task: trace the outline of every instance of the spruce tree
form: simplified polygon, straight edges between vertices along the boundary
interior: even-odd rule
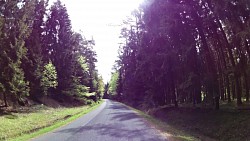
[[[73,72],[72,68],[74,56],[73,55],[72,35],[71,22],[65,6],[58,0],[58,1],[54,3],[50,9],[50,11],[48,19],[46,23],[46,29],[45,42],[46,44],[44,50],[48,57],[47,59],[51,60],[54,65],[55,65],[58,77],[58,82],[57,93],[62,94],[70,94],[71,84],[72,86],[73,80],[73,75],[72,77]]]
[[[45,63],[46,58],[45,60],[46,55],[43,54],[43,50],[44,44],[43,44],[45,29],[45,22],[44,20],[46,12],[47,2],[46,0],[35,0],[35,8],[33,13],[31,17],[33,22],[30,35],[27,40],[26,38],[25,44],[28,50],[26,56],[23,60],[22,67],[25,73],[25,76],[26,80],[30,82],[29,87],[30,85],[30,95],[32,99],[36,99],[39,97],[37,96],[42,96],[44,90],[42,88],[40,83],[42,78],[42,74]]]
[[[7,101],[8,99],[14,102],[19,102],[23,101],[23,97],[29,95],[29,89],[28,82],[24,80],[24,73],[21,67],[21,60],[26,54],[27,50],[25,46],[24,41],[29,34],[29,27],[31,20],[27,18],[30,17],[30,11],[33,11],[32,2],[33,1],[14,0],[10,1],[5,1],[1,2],[1,7],[0,11],[1,15],[1,21],[2,23],[0,29],[1,42],[0,47],[2,51],[1,54],[0,73],[1,71],[0,78],[1,78],[0,82],[2,83],[3,89],[2,89],[4,97],[5,106],[8,106]]]

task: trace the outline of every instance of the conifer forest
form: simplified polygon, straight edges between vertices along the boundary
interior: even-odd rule
[[[47,129],[61,121],[56,128],[66,124],[65,130],[51,134],[37,137],[44,141],[59,137],[53,141],[67,140],[88,140],[103,139],[113,141],[126,140],[161,141],[162,136],[154,134],[159,131],[165,135],[166,140],[173,141],[185,140],[224,141],[250,140],[250,38],[250,0],[145,0],[120,23],[116,22],[115,18],[119,18],[123,7],[128,6],[129,0],[99,0],[83,0],[73,4],[65,0],[0,0],[0,140],[18,140],[21,135],[34,133],[44,128],[48,131],[27,137],[28,140],[53,129]],[[92,23],[93,34],[101,33],[89,39],[85,30],[75,31],[73,25],[76,16],[83,23]],[[94,6],[86,9],[89,17],[81,13],[83,4]],[[113,69],[108,70],[108,63],[99,63],[111,58],[113,62]],[[117,50],[112,51],[108,50],[115,44]],[[115,51],[117,57],[113,60],[112,55]],[[120,28],[116,35],[116,28]],[[116,36],[118,41],[111,37]],[[118,7],[120,1],[122,7]],[[84,117],[88,112],[92,113]],[[81,120],[72,121],[78,118]],[[108,12],[104,12],[105,7]],[[94,14],[92,9],[96,9]],[[81,25],[85,28],[89,26]],[[111,43],[109,47],[106,43]],[[110,79],[106,80],[107,75]]]
[[[49,7],[47,0],[8,0],[0,2],[0,46],[1,50],[0,57],[0,99],[5,103],[1,106],[16,105],[25,105],[28,103],[27,99],[38,101],[43,97],[49,97],[61,102],[71,102],[75,99],[80,99],[86,102],[90,99],[95,101],[101,98],[101,94],[103,90],[103,82],[101,76],[99,76],[95,64],[97,60],[95,51],[92,49],[95,43],[94,40],[86,40],[82,34],[73,31],[72,28],[70,19],[65,6],[59,0]],[[90,97],[86,96],[87,93],[91,93]]]
[[[246,0],[219,0],[221,1],[212,0],[147,0],[140,8],[132,13],[133,17],[124,22],[124,27],[121,32],[121,38],[123,38],[123,43],[120,47],[119,56],[115,66],[116,70],[113,74],[110,84],[110,89],[114,94],[117,99],[127,101],[133,105],[151,107],[155,107],[173,103],[177,108],[180,103],[189,103],[194,105],[203,103],[212,106],[218,110],[221,102],[230,102],[235,100],[237,105],[241,105],[244,101],[249,102],[249,88],[250,78],[249,74],[250,44],[250,1]]]

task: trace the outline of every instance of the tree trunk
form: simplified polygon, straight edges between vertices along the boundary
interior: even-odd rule
[[[246,101],[249,102],[249,89],[248,76],[245,68],[244,70],[244,76],[245,82],[246,96]],[[249,45],[247,41],[247,39],[245,39],[245,48],[246,48],[249,59],[250,59],[250,56]],[[247,67],[247,64],[246,65]]]
[[[220,88],[220,96],[222,101],[226,101],[225,100],[224,88],[221,84],[221,81],[219,86]]]
[[[219,110],[219,97],[215,97],[215,109],[218,110]]]
[[[8,107],[7,98],[5,91],[3,94],[4,102],[4,107]]]
[[[236,94],[237,98],[237,103],[238,107],[240,105],[242,105],[242,100],[241,99],[242,95],[242,91],[240,83],[238,76],[235,81],[236,86],[235,84],[236,87],[236,91],[237,95]]]
[[[246,91],[245,95],[246,97],[246,101],[249,102],[249,90],[248,77],[246,71],[244,71],[244,77],[245,91]]]
[[[221,58],[219,55],[218,59],[219,57],[218,61],[218,65],[216,66],[218,66],[219,76],[219,92],[220,98],[223,102],[225,100],[224,87],[224,82],[222,69],[222,65],[220,60],[223,60],[219,58]],[[221,54],[220,50],[219,53],[220,54]]]
[[[231,92],[230,88],[229,79],[227,75],[226,78],[226,85],[227,89],[226,87],[227,91],[227,98],[229,104],[231,101]]]
[[[196,90],[195,94],[196,92],[196,98],[197,96],[196,101],[197,99],[197,104],[200,104],[202,102],[201,91],[201,87],[200,86],[194,90]]]
[[[236,93],[235,86],[235,82],[233,81],[231,85],[232,85],[231,88],[232,86],[232,91],[233,101],[236,97]]]
[[[176,97],[175,83],[173,77],[171,77],[171,86],[170,90],[171,88],[172,98],[172,102],[174,102],[176,109],[178,107],[177,96]]]
[[[228,50],[229,56],[229,58],[234,69],[235,67],[236,69],[236,64],[234,60],[233,54],[231,49],[231,45],[230,45],[226,36],[226,34],[223,28],[221,23],[218,18],[219,17],[216,17],[216,21],[218,24],[220,30],[226,43],[226,46]],[[236,90],[237,94],[237,105],[241,105],[242,104],[241,97],[242,94],[240,93],[242,93],[239,80],[239,76],[238,76],[236,71],[234,71],[235,83]]]
[[[172,68],[173,68],[172,60],[169,58],[168,61],[169,59],[170,69],[170,82],[171,80],[170,85],[171,99],[172,102],[174,102],[176,109],[178,106],[178,105],[176,93],[176,87],[174,77],[174,73]]]
[[[223,73],[223,69],[228,70],[227,63],[228,57],[226,53],[225,55],[223,49],[224,51],[223,44],[221,42],[220,37],[217,32],[217,28],[215,29],[214,30],[214,34],[215,32],[218,43],[219,50],[218,53],[219,51],[219,56],[218,57],[221,63],[218,64],[221,64],[217,67],[219,68],[221,74],[221,78],[223,77],[224,79],[219,83],[223,83],[224,84],[223,87],[223,91],[222,89],[220,90],[224,92],[222,93],[221,94],[222,100],[227,99],[229,104],[231,101],[231,93],[230,86],[229,77],[227,73],[225,74]]]
[[[219,89],[217,88],[218,86],[218,77],[216,68],[215,63],[215,62],[211,53],[207,42],[205,33],[204,32],[202,23],[200,18],[196,12],[193,12],[192,14],[194,17],[198,31],[198,32],[200,36],[201,43],[202,43],[205,54],[206,66],[206,70],[208,74],[211,74],[211,77],[210,75],[213,85],[213,90],[212,94],[214,94],[210,97],[218,97],[219,99]],[[219,106],[217,105],[219,101],[215,101],[216,102],[216,106]],[[214,103],[214,100],[212,100],[213,101]]]

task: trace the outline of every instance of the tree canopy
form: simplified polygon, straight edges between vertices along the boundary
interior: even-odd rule
[[[124,42],[120,48],[120,56],[117,62],[118,68],[120,75],[117,86],[118,95],[122,95],[122,99],[134,105],[147,106],[154,107],[169,104],[173,104],[177,107],[179,103],[193,103],[194,105],[202,103],[212,105],[219,110],[219,102],[227,100],[229,103],[233,99],[237,99],[237,104],[241,106],[243,98],[249,102],[249,61],[250,55],[249,48],[250,40],[249,35],[250,15],[249,2],[244,0],[240,1],[228,0],[220,0],[222,1],[211,0],[146,0],[144,4],[137,10],[132,13],[132,18],[124,22],[124,27],[121,32]]]
[[[0,57],[0,100],[4,100],[4,105],[7,106],[10,104],[14,105],[18,103],[24,103],[25,99],[29,98],[38,101],[44,96],[50,97],[62,102],[72,99],[86,99],[88,93],[94,93],[96,100],[101,99],[104,87],[102,78],[99,76],[95,66],[96,58],[96,54],[93,48],[94,44],[90,44],[93,40],[90,41],[85,39],[82,34],[72,31],[71,22],[66,7],[58,0],[49,8],[48,7],[48,0],[13,0],[11,1],[4,1],[0,2],[0,46],[1,50]]]

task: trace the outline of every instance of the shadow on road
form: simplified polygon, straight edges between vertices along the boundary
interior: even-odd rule
[[[129,108],[123,105],[119,104],[113,104],[109,106],[108,109],[117,110],[129,110]]]
[[[113,120],[122,121],[127,121],[131,120],[136,121],[140,121],[143,119],[141,118],[136,114],[132,112],[121,112],[119,113],[110,113],[112,114],[112,118]]]
[[[87,131],[87,135],[89,133],[91,133],[91,131],[95,131],[97,136],[101,136],[108,137],[115,140],[116,139],[134,139],[146,141],[157,141],[160,139],[156,139],[148,135],[147,134],[147,130],[150,130],[148,129],[139,130],[137,129],[129,129],[123,126],[125,125],[117,123],[115,124],[97,124],[90,126],[85,126],[78,128],[71,128],[63,130],[57,131],[59,133],[72,133],[76,135],[85,134]]]
[[[146,126],[145,123],[141,117],[140,117],[135,113],[124,105],[118,104],[114,103],[116,104],[110,104],[104,112],[99,115],[96,119],[92,121],[87,125],[76,128],[69,128],[57,131],[55,133],[61,134],[62,133],[74,135],[76,137],[90,136],[95,137],[103,137],[107,140],[113,141],[122,140],[126,140],[147,141],[157,141],[162,140],[157,137],[158,136],[152,135],[152,129],[150,126]],[[98,123],[94,123],[96,122],[95,120],[99,121]]]
[[[115,104],[111,105],[107,108],[113,112],[109,113],[110,115],[111,113],[112,120],[121,121],[136,120],[141,120],[141,118],[135,113],[127,107],[123,105],[119,104],[118,104],[113,105]]]

